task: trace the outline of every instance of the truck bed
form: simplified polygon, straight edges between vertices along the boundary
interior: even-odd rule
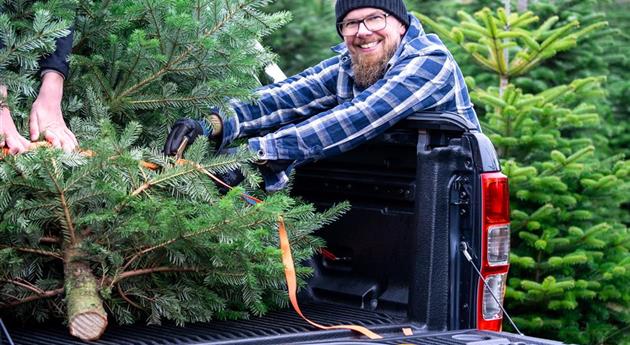
[[[389,344],[446,345],[497,345],[501,344],[522,345],[548,345],[561,343],[504,333],[485,332],[474,330],[464,330],[444,332],[427,331],[426,327],[382,313],[340,305],[319,303],[304,305],[302,308],[305,314],[313,320],[325,324],[335,324],[352,323],[365,326],[385,337],[381,340],[368,340],[352,332],[343,330],[324,331],[315,329],[299,318],[295,312],[289,309],[273,312],[263,317],[237,321],[217,321],[209,323],[197,323],[182,327],[169,324],[158,326],[137,325],[129,326],[110,326],[100,341],[89,343],[95,345],[221,345],[228,344],[249,345],[298,344],[357,345],[367,344],[374,345]],[[85,345],[86,343],[70,336],[65,326],[58,324],[42,326],[25,326],[7,325],[15,345]],[[410,328],[415,335],[405,336],[402,332],[402,328]],[[8,344],[5,338],[1,345]]]

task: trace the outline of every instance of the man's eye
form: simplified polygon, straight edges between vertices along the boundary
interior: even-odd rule
[[[355,26],[360,22],[358,21],[349,21],[344,24],[344,27],[351,27]]]

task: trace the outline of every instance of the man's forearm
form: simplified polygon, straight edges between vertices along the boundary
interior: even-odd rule
[[[319,64],[281,82],[266,86],[259,89],[255,92],[257,99],[253,102],[231,102],[231,106],[239,117],[239,136],[250,136],[259,134],[261,131],[275,128],[298,119],[303,119],[331,108],[335,106],[337,101],[335,91],[339,70],[339,57],[334,57],[324,61]]]
[[[257,100],[253,102],[243,102],[232,100],[231,105],[237,116],[223,116],[226,114],[220,114],[222,122],[221,148],[229,144],[236,138],[255,136],[264,131],[276,128],[301,118],[305,118],[329,109],[336,105],[337,99],[335,92],[339,70],[338,65],[338,57],[333,57],[319,64],[281,82],[260,88],[256,92]]]

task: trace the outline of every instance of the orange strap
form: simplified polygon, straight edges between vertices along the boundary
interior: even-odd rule
[[[280,216],[278,220],[278,228],[282,257],[290,302],[293,308],[299,316],[311,325],[317,328],[325,330],[344,329],[355,331],[371,339],[381,339],[383,337],[362,326],[354,325],[347,325],[325,326],[310,320],[303,314],[299,306],[297,296],[297,281],[295,268],[288,236],[283,218]],[[229,189],[233,188],[211,173],[202,167],[198,166],[199,170],[221,185]],[[243,193],[243,198],[252,203],[263,203],[260,199],[254,197]],[[140,163],[143,167],[154,170],[158,168],[157,164],[141,161]],[[92,151],[87,150],[82,152],[87,156],[94,156]],[[182,159],[178,159],[176,163],[181,164],[188,162]],[[3,148],[3,155],[8,154],[8,149]]]
[[[145,168],[152,170],[156,170],[160,167],[157,164],[149,162],[143,161],[139,161],[140,165]],[[51,143],[44,141],[40,141],[38,142],[33,142],[33,148],[38,147],[51,147]],[[93,151],[80,149],[77,151],[82,155],[86,157],[92,157],[96,154]],[[7,147],[3,147],[0,156],[0,160],[9,155],[9,150]]]
[[[371,339],[382,339],[382,336],[375,333],[364,327],[356,325],[348,325],[326,326],[317,323],[310,320],[304,316],[298,304],[297,295],[297,282],[295,269],[288,237],[283,218],[280,215],[278,222],[278,227],[282,256],[290,301],[295,311],[307,322],[313,326],[324,330],[341,329],[348,329],[362,334]]]

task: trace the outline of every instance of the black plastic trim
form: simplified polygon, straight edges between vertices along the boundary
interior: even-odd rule
[[[469,132],[480,132],[478,128],[472,122],[458,114],[449,112],[419,112],[411,115],[402,121],[401,125],[407,128],[412,128],[455,130]]]
[[[497,153],[492,143],[489,138],[485,135],[481,133],[471,133],[467,136],[473,136],[476,143],[476,150],[474,150],[474,160],[478,169],[480,173],[487,172],[496,172],[501,171],[501,167]]]

